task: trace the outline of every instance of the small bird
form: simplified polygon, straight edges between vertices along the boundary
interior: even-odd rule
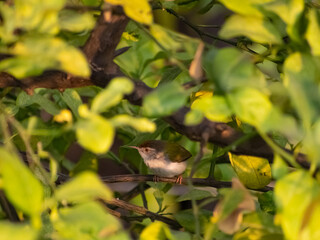
[[[182,174],[185,170],[187,165],[186,160],[192,156],[190,152],[180,145],[176,143],[160,140],[149,140],[142,143],[139,147],[133,146],[128,146],[138,150],[146,165],[155,175],[154,181],[158,181],[157,176],[162,177],[177,177],[176,183],[182,184]]]

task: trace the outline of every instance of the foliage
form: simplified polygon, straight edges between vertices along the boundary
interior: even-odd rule
[[[0,92],[0,239],[127,239],[131,237],[143,239],[306,239],[319,239],[320,232],[317,223],[320,213],[320,186],[319,182],[320,150],[320,20],[319,1],[315,0],[173,0],[45,0],[0,1],[0,86],[4,86]],[[178,142],[186,147],[194,156],[201,157],[200,163],[189,161],[185,177],[195,170],[194,177],[206,179],[207,183],[213,179],[230,182],[231,187],[217,190],[193,186],[190,181],[183,194],[167,183],[147,183],[138,186],[139,194],[130,201],[141,207],[136,212],[131,208],[125,216],[111,204],[114,199],[127,197],[127,192],[105,185],[97,173],[102,164],[120,165],[126,172],[147,174],[148,170],[135,150],[125,146],[136,146],[148,139],[160,139]],[[115,4],[130,20],[116,48],[128,50],[114,58],[114,62],[122,73],[107,73],[108,68],[101,70],[85,55],[84,47],[101,15],[107,22],[111,19],[110,10]],[[92,78],[98,69],[104,77],[117,75],[105,87],[91,86],[64,89],[36,88],[31,96],[28,91],[31,82],[41,82],[47,73],[60,72],[68,79],[75,76],[79,81]],[[232,142],[225,143],[228,133],[206,128],[205,131],[216,134],[203,148],[196,142],[189,139],[185,129],[196,126],[204,120],[218,123],[236,132],[240,139],[230,137]],[[259,136],[268,147],[256,149],[252,141],[250,156],[237,154],[252,138]],[[133,101],[138,83],[148,85],[148,92],[139,103]],[[218,27],[217,35],[213,34],[215,26],[202,24],[208,19],[214,18],[223,13],[224,23]],[[177,21],[190,27],[199,36],[191,37],[178,32]],[[171,115],[182,118],[183,127],[175,128]],[[71,152],[77,158],[75,163],[67,157],[75,146],[80,153]],[[274,185],[274,191],[262,193],[270,182]],[[302,156],[307,157],[303,165],[295,160]],[[14,79],[8,87],[4,83],[8,76]],[[126,229],[119,219],[114,214],[128,222]],[[230,162],[218,162],[228,155]],[[175,18],[169,24],[166,20],[169,15]],[[143,186],[151,189],[143,192]],[[268,154],[272,150],[273,160]]]

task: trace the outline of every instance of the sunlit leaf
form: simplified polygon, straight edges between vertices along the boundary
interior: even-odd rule
[[[282,39],[278,31],[274,25],[270,22],[261,17],[251,17],[239,15],[233,15],[228,18],[219,33],[220,36],[228,39],[241,36],[245,36],[259,43],[265,43],[272,44],[270,43],[278,44],[282,44]]]
[[[107,2],[111,4],[118,5],[122,6],[126,15],[132,19],[136,21],[141,23],[150,25],[153,21],[152,12],[151,8],[147,0],[104,0]]]
[[[111,119],[110,120],[113,125],[113,126],[118,127],[125,125],[126,125],[130,126],[134,128],[138,131],[143,132],[154,132],[156,128],[156,126],[153,122],[146,118],[135,118],[128,115],[123,114],[119,114]]]
[[[67,208],[63,208],[59,210],[58,218],[53,220],[53,226],[57,233],[60,239],[80,240],[79,239],[85,240],[98,239],[96,240],[111,239],[118,239],[129,240],[129,236],[121,230],[121,225],[117,219],[113,216],[107,213],[106,209],[99,204],[95,202],[90,202]]]
[[[228,101],[233,111],[237,116],[241,120],[254,126],[259,127],[268,117],[272,109],[272,105],[267,96],[255,89],[251,88],[241,88],[241,89],[234,91],[227,95]]]
[[[19,42],[10,49],[10,53],[15,55],[15,57],[6,59],[0,62],[0,70],[7,72],[18,78],[22,78],[30,76],[40,75],[44,71],[48,69],[55,69],[65,71],[72,74],[80,76],[89,76],[90,70],[85,57],[81,51],[58,38],[42,37],[34,37],[25,38],[24,41]],[[73,60],[77,58],[77,62]]]
[[[102,90],[94,99],[92,103],[91,108],[92,111],[97,113],[102,112],[107,109],[119,103],[122,99],[124,95],[132,92],[134,87],[133,83],[128,79],[124,77],[117,77],[119,78],[114,78],[109,84],[106,89]]]
[[[276,203],[279,222],[287,239],[296,240],[301,239],[299,233],[303,222],[304,216],[309,205],[314,200],[319,196],[320,192],[319,184],[317,182],[309,173],[303,170],[298,170],[282,178],[276,182],[275,189],[275,201]]]
[[[260,10],[259,8],[259,4],[270,2],[273,0],[242,0],[241,2],[237,0],[218,0],[223,4],[229,9],[245,16],[259,16],[257,17],[263,16],[263,14]]]
[[[40,182],[32,173],[20,160],[17,156],[9,152],[3,148],[0,148],[0,168],[2,180],[2,186],[6,195],[12,204],[18,209],[31,216],[36,218],[39,217],[43,209],[43,205],[44,189]]]
[[[223,96],[211,96],[205,95],[207,96],[201,96],[194,101],[191,106],[191,109],[201,111],[205,117],[212,121],[227,122],[231,120],[230,116],[231,116],[232,112],[226,100]]]
[[[22,224],[13,223],[5,221],[0,221],[0,232],[1,240],[22,240],[20,239],[29,240],[36,240],[37,238],[37,231],[33,228],[32,228],[28,225],[24,224],[20,223]]]
[[[264,5],[263,4],[263,8],[276,14],[287,24],[287,31],[290,37],[296,41],[300,41],[301,36],[299,33],[298,27],[296,26],[304,9],[304,1],[302,0],[280,0],[276,1],[270,1]]]
[[[92,29],[93,28],[95,24],[95,20],[91,13],[79,13],[74,11],[68,10],[64,10],[60,12],[59,17],[59,24],[61,29],[74,32],[79,32]]]
[[[212,49],[206,54],[204,62],[204,66],[207,73],[210,81],[214,81],[218,86],[218,88],[226,92],[230,91],[236,88],[247,86],[256,88],[263,89],[265,85],[265,80],[263,75],[257,68],[253,63],[249,56],[243,53],[236,49],[232,48],[223,48],[225,49],[218,50]]]
[[[247,187],[253,189],[259,189],[264,187],[271,182],[271,168],[267,159],[263,158],[250,156],[240,155],[236,155],[229,153],[229,158],[231,163],[241,182]]]
[[[188,92],[184,90],[182,86],[175,82],[170,82],[160,86],[155,90],[146,96],[143,100],[143,111],[144,115],[151,117],[156,117],[163,116],[171,114],[180,108],[186,103],[188,96]]]
[[[172,236],[168,227],[168,226],[161,222],[158,221],[151,224],[143,230],[140,236],[140,240],[155,240],[168,239],[172,239]]]
[[[86,202],[96,198],[100,198],[104,200],[110,200],[112,197],[112,193],[103,182],[99,179],[97,175],[92,172],[83,172],[76,176],[72,179],[59,187],[56,192],[55,198],[60,201],[64,201],[72,203]]]
[[[107,152],[112,145],[115,133],[114,127],[112,125],[108,120],[98,115],[90,115],[89,118],[78,121],[76,127],[76,134],[78,141],[82,146],[91,151],[95,153],[99,154]]]

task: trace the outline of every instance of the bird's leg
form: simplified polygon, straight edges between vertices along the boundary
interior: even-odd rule
[[[155,182],[159,182],[159,176],[155,175],[153,177],[153,181]]]
[[[182,182],[182,178],[183,179],[182,175],[178,175],[180,176],[177,176],[175,183],[180,184],[181,186]]]

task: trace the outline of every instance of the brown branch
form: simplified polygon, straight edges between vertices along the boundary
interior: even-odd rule
[[[174,220],[156,213],[154,213],[143,207],[137,206],[118,199],[114,199],[110,201],[105,202],[109,205],[114,206],[115,206],[121,209],[123,209],[129,211],[135,212],[135,213],[143,215],[151,219],[152,221],[157,220],[166,223],[172,227],[172,228],[179,229],[182,227],[178,222]],[[112,213],[121,217],[121,213],[112,210]]]
[[[106,183],[128,182],[145,182],[149,181],[152,182],[154,178],[154,175],[145,175],[133,174],[129,174],[127,175],[120,175],[104,176],[100,179]],[[202,179],[204,178],[192,178],[190,179],[193,185],[202,186],[207,186],[217,188],[230,188],[231,186],[231,182],[218,181],[210,178]],[[176,184],[176,178],[158,177],[156,178],[161,182],[165,182],[169,183]],[[263,192],[272,191],[273,189],[274,188],[268,186],[261,189],[251,189],[251,190]],[[188,185],[188,183],[189,179],[185,178],[182,179],[182,184],[184,185]]]

